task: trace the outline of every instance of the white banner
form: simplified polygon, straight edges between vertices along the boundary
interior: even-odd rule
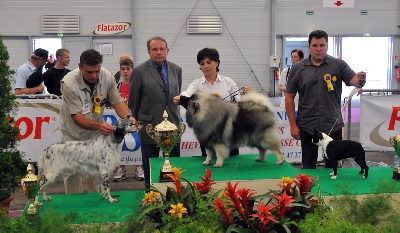
[[[30,162],[37,162],[40,155],[45,148],[54,143],[60,142],[61,134],[58,129],[59,123],[59,115],[61,100],[57,99],[18,99],[19,105],[19,110],[15,125],[20,128],[20,136],[21,140],[18,148],[25,153],[25,158]],[[279,133],[281,138],[281,150],[283,153],[286,161],[290,162],[301,161],[301,150],[300,141],[293,139],[290,134],[289,124],[285,109],[280,107],[276,107],[277,124]],[[141,164],[141,160],[140,143],[137,132],[126,135],[124,141],[119,145],[118,149],[121,155],[121,164],[134,165]],[[199,143],[193,133],[192,129],[188,127],[183,135],[181,142],[181,156],[200,156],[201,154]],[[117,116],[114,110],[108,108],[104,113],[104,120],[110,124],[114,125],[117,120]],[[257,149],[244,147],[246,148],[240,148],[240,154],[251,154],[258,153]],[[181,115],[185,123],[185,109],[181,107]]]
[[[361,95],[360,120],[360,140],[365,150],[376,151],[394,151],[394,148],[390,145],[389,140],[390,136],[394,136],[400,133],[400,114],[399,95]]]

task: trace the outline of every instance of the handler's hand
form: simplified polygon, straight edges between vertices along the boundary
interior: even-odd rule
[[[294,139],[298,140],[302,139],[300,137],[300,130],[298,126],[297,125],[295,126],[291,126],[290,129],[291,134]]]
[[[101,122],[99,129],[98,129],[101,134],[105,136],[106,136],[112,133],[113,131],[113,126],[107,123],[103,122],[102,124]]]
[[[180,103],[180,96],[175,96],[173,99],[174,104],[179,105]]]
[[[243,94],[244,94],[252,92],[252,89],[248,87],[243,87]]]

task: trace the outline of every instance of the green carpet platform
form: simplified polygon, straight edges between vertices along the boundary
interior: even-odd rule
[[[266,161],[262,162],[255,162],[257,155],[252,154],[231,157],[226,159],[222,168],[215,168],[212,166],[203,166],[204,157],[190,157],[170,158],[172,166],[187,170],[181,175],[190,181],[201,181],[200,176],[204,177],[206,168],[213,170],[212,177],[217,183],[213,190],[223,189],[228,181],[234,182],[239,181],[239,188],[249,188],[255,190],[257,194],[261,194],[266,193],[269,189],[278,190],[277,184],[283,176],[292,178],[299,173],[305,173],[314,177],[318,177],[318,183],[311,192],[318,192],[318,185],[319,184],[322,195],[327,197],[344,194],[337,188],[341,185],[349,188],[355,194],[360,195],[372,193],[372,188],[382,181],[392,182],[398,185],[398,192],[400,192],[400,183],[392,180],[392,168],[388,167],[371,167],[369,171],[369,177],[365,180],[358,173],[361,168],[342,168],[338,170],[339,174],[337,180],[331,180],[329,174],[333,170],[324,168],[312,170],[300,170],[285,162],[283,165],[275,165],[276,160],[274,155],[268,155]],[[54,199],[49,202],[44,202],[44,207],[38,207],[39,211],[43,211],[47,209],[53,209],[54,211],[66,213],[74,213],[76,218],[75,223],[116,222],[125,221],[131,214],[135,214],[144,196],[143,190],[137,190],[133,191],[122,191],[110,192],[114,195],[119,195],[118,199],[119,203],[109,203],[103,200],[100,193],[68,194],[70,195],[59,194],[50,196]],[[172,183],[168,182],[164,183],[159,183],[159,171],[164,161],[164,158],[151,159],[151,177],[152,185],[156,187],[160,192],[165,193],[167,186],[175,187]]]
[[[330,178],[331,169],[320,168],[316,169],[297,169],[285,162],[281,165],[275,165],[276,159],[274,155],[269,154],[265,162],[256,162],[255,159],[259,156],[254,154],[243,155],[235,156],[226,159],[222,168],[214,168],[212,165],[208,166],[201,165],[206,157],[183,157],[177,158],[171,157],[170,160],[173,167],[179,167],[186,171],[181,175],[191,181],[201,181],[200,176],[204,177],[206,168],[212,169],[212,178],[216,181],[220,188],[224,188],[227,181],[235,182],[239,182],[238,188],[249,188],[254,190],[259,194],[265,193],[270,189],[278,189],[277,185],[283,176],[293,178],[296,174],[304,173],[318,178],[318,182],[321,191],[324,196],[329,196],[342,195],[339,186],[351,187],[352,193],[359,195],[366,194],[371,194],[373,187],[380,182],[385,181],[396,183],[398,184],[398,190],[400,193],[400,183],[392,180],[392,175],[393,169],[389,167],[371,167],[369,171],[369,175],[367,179],[363,179],[362,175],[358,174],[360,167],[348,168],[338,168],[338,177],[335,181]],[[170,183],[159,183],[159,171],[164,161],[164,158],[151,159],[151,175],[152,185],[164,193],[167,186],[174,186]],[[317,192],[318,186],[317,184],[311,192]]]

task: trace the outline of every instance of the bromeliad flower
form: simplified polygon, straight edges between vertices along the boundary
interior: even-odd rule
[[[277,211],[278,217],[279,215],[279,220],[283,220],[284,217],[286,212],[292,209],[292,207],[287,205],[292,203],[295,202],[295,201],[292,196],[287,195],[286,191],[284,191],[282,195],[273,194],[277,201],[277,203],[273,203]]]
[[[263,225],[262,229],[266,229],[265,228],[269,223],[270,221],[277,222],[275,218],[272,215],[270,211],[275,207],[273,206],[267,206],[262,200],[257,206],[256,208],[257,212],[256,214],[252,214],[253,217],[258,218]]]
[[[312,177],[305,174],[299,174],[294,177],[294,180],[299,189],[300,193],[300,196],[304,196],[306,193],[310,192],[312,188],[313,188],[316,181],[317,180],[312,178]]]
[[[200,176],[198,177],[200,178],[204,181],[202,182],[193,182],[193,184],[201,194],[206,194],[210,192],[211,190],[211,185],[216,184],[214,180],[211,180],[212,172],[211,170],[207,169],[206,170],[205,176],[204,178]]]
[[[233,208],[225,208],[225,204],[223,203],[219,197],[218,197],[214,200],[214,204],[210,205],[216,208],[216,211],[222,214],[226,222],[228,222],[230,224],[234,223],[233,222],[233,217],[230,215]]]
[[[238,185],[238,181],[233,187],[232,185],[229,181],[227,184],[226,191],[224,194],[224,196],[229,198],[232,202],[232,206],[234,206],[237,211],[242,219],[246,219],[243,208],[241,206],[238,193],[236,192],[236,188]]]
[[[169,213],[174,216],[178,216],[179,218],[183,218],[182,217],[183,214],[187,214],[187,210],[183,205],[182,203],[179,203],[176,205],[171,204],[171,208],[173,208],[167,213]]]
[[[182,188],[181,181],[180,177],[183,172],[185,172],[185,170],[183,170],[180,168],[173,167],[172,170],[173,174],[168,174],[168,176],[172,178],[174,183],[176,187],[176,191],[181,197],[182,195]]]
[[[288,192],[289,192],[291,187],[294,182],[293,179],[292,179],[289,177],[282,177],[282,180],[278,183],[278,187],[279,186],[284,190]]]
[[[152,204],[158,202],[157,196],[160,194],[157,192],[149,191],[151,192],[145,193],[145,198],[141,201],[143,201],[143,205],[148,204]]]

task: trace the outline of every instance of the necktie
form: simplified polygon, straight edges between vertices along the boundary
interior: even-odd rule
[[[168,94],[166,90],[166,85],[163,74],[162,73],[162,66],[158,65],[157,68],[157,70],[159,74],[162,81],[164,87],[164,91],[166,95],[167,98]]]

